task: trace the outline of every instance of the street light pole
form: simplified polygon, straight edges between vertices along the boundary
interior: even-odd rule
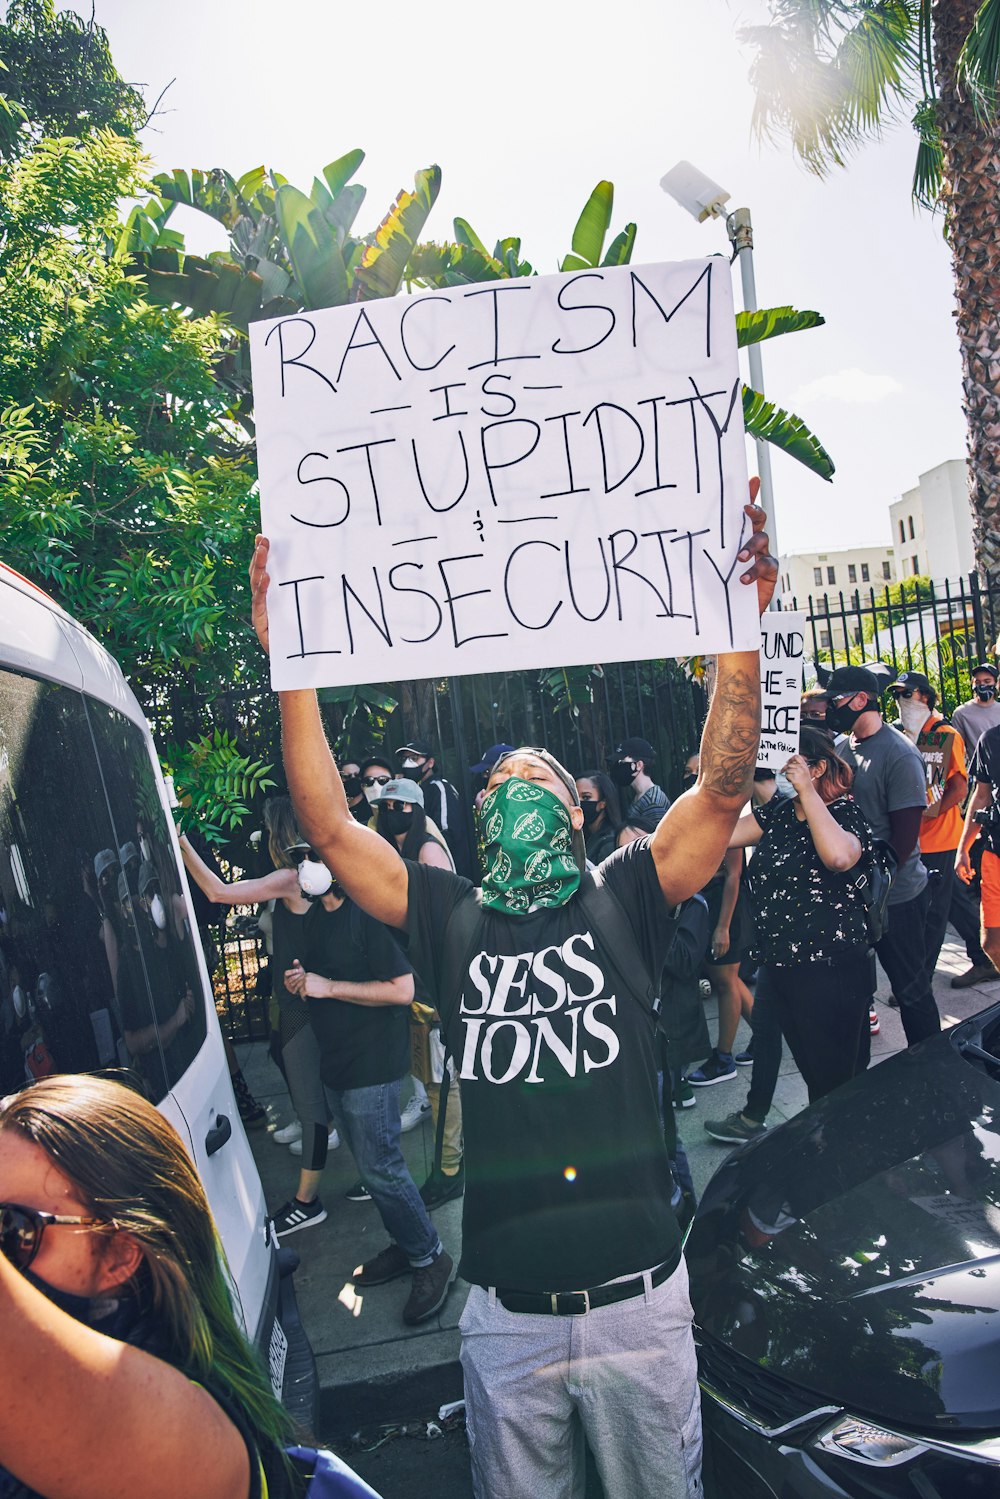
[[[681,160],[661,178],[661,188],[699,221],[722,217],[731,194],[689,162]],[[744,309],[749,312],[757,311],[757,304],[753,260],[753,236],[750,209],[740,208],[726,215],[727,233],[733,248],[733,259],[739,259]],[[777,559],[779,550],[769,445],[759,437],[755,441],[759,477],[761,482],[760,499],[768,517],[768,531],[771,554]],[[764,385],[759,342],[747,346],[748,363],[752,388],[763,395]],[[777,588],[770,607],[777,608],[780,601]]]
[[[739,259],[744,309],[749,312],[758,311],[753,260],[753,235],[750,209],[741,207],[726,217],[726,228],[735,256]],[[761,502],[768,515],[768,530],[771,552],[774,557],[779,556],[779,548],[773,491],[769,444],[758,437],[755,441],[759,477],[761,481]],[[751,387],[762,395],[765,393],[761,355],[759,343],[751,343],[747,348]]]

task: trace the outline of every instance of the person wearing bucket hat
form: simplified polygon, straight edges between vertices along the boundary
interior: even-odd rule
[[[461,1273],[472,1285],[462,1322],[462,1359],[476,1499],[506,1499],[514,1493],[582,1492],[573,1454],[587,1436],[606,1492],[641,1499],[686,1499],[700,1484],[700,1404],[687,1282],[657,1101],[652,998],[672,932],[671,911],[703,886],[717,869],[751,788],[760,735],[760,657],[757,649],[719,654],[697,783],[671,806],[654,830],[585,873],[582,812],[573,778],[543,747],[523,746],[494,766],[481,813],[487,867],[480,890],[459,876],[402,860],[350,816],[313,690],[280,691],[285,772],[301,826],[359,907],[407,934],[413,964],[434,991],[463,1088],[466,1164]],[[761,611],[772,599],[778,566],[768,555],[763,512],[751,502],[736,586],[755,586]],[[253,623],[267,650],[268,539],[258,537],[250,569]]]

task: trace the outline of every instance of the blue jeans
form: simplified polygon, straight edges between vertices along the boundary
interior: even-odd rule
[[[442,1250],[441,1242],[407,1167],[400,1148],[400,1080],[351,1090],[325,1089],[334,1122],[353,1155],[361,1177],[368,1189],[389,1235],[401,1248],[414,1268],[429,1265]]]

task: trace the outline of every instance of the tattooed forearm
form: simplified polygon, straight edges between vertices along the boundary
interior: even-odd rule
[[[719,656],[716,688],[703,734],[700,755],[701,780],[706,789],[727,799],[744,799],[749,796],[758,752],[761,718],[759,670],[756,653],[733,653]]]

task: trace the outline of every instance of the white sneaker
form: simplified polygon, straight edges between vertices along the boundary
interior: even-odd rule
[[[336,1128],[332,1128],[328,1136],[328,1150],[332,1150],[338,1148],[340,1144],[340,1138]],[[291,1143],[289,1147],[291,1154],[295,1156],[301,1156],[303,1153],[301,1134],[301,1130],[299,1138]]]
[[[401,1112],[400,1121],[401,1132],[407,1132],[417,1126],[422,1120],[430,1115],[430,1102],[426,1097],[422,1098],[414,1095]]]
[[[298,1119],[293,1119],[288,1125],[274,1132],[272,1137],[275,1143],[282,1145],[289,1145],[302,1139],[302,1125]]]

